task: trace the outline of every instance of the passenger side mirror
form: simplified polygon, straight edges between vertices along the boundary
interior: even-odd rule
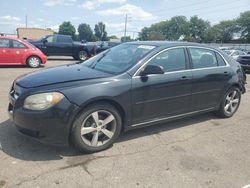
[[[161,66],[153,65],[148,65],[140,72],[140,76],[144,76],[152,74],[164,74],[164,71],[162,67]]]
[[[49,41],[46,39],[45,39],[43,40],[43,44],[45,44]]]

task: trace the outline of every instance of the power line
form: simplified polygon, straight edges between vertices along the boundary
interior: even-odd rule
[[[185,12],[185,13],[189,12],[198,11],[206,9],[217,8],[219,6],[225,6],[225,3],[219,3],[215,4],[211,6],[207,6],[203,7],[190,10],[186,11]],[[238,1],[232,0],[234,1],[228,1],[226,5],[231,4],[233,4],[237,2]],[[173,12],[174,10],[175,9],[171,9],[167,12]],[[195,5],[194,3],[193,6]],[[162,12],[161,10],[160,12]],[[165,12],[166,14],[166,11]]]

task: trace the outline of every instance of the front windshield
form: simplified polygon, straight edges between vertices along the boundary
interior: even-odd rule
[[[83,65],[93,69],[113,74],[118,74],[124,72],[135,64],[140,60],[147,54],[152,50],[156,47],[155,46],[149,45],[126,44],[122,44],[115,47],[109,49],[86,61],[82,63]]]

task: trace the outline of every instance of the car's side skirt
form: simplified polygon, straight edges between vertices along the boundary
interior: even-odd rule
[[[157,118],[143,122],[135,124],[133,124],[125,129],[128,130],[133,129],[139,127],[137,128],[141,127],[148,126],[155,124],[158,124],[159,123],[173,120],[178,119],[184,118],[185,117],[192,116],[196,114],[204,113],[214,111],[218,109],[218,107],[211,107],[213,108],[209,108],[202,110],[195,111],[186,113],[173,116],[166,117],[162,118]]]

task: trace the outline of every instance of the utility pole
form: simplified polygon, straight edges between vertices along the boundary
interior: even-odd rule
[[[28,22],[27,13],[25,16],[26,23],[26,27],[27,29]]]
[[[125,23],[124,36],[124,43],[126,41],[126,37],[127,27],[127,15],[126,13],[125,19]]]

